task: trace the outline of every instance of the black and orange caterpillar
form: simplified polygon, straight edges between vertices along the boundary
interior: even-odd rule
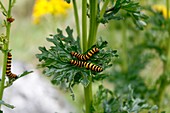
[[[15,79],[19,77],[17,75],[12,73],[11,71],[11,67],[12,55],[9,51],[8,53],[7,60],[6,71],[6,75],[10,78],[15,78]]]
[[[100,51],[99,50],[99,49],[95,47],[93,48],[86,54],[85,55],[77,53],[78,52],[71,52],[71,55],[74,56],[80,60],[86,60],[91,59],[89,58],[93,56],[93,54],[94,54]]]
[[[71,60],[70,63],[74,65],[79,67],[83,67],[83,66],[87,68],[85,69],[89,69],[93,71],[99,72],[103,71],[103,68],[99,66],[95,65],[91,63],[80,61],[75,60]]]

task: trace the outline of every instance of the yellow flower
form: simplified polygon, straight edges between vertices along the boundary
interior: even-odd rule
[[[38,23],[40,22],[40,18],[48,14],[57,15],[65,15],[67,14],[67,10],[72,7],[71,6],[71,5],[67,3],[63,0],[36,0],[33,11],[33,19],[34,23]]]
[[[153,5],[152,8],[157,11],[162,13],[162,14],[165,19],[169,18],[167,17],[169,15],[170,18],[170,10],[168,15],[167,14],[168,12],[166,7],[164,6],[166,5]]]

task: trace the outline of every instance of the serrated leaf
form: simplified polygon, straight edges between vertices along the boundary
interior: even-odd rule
[[[127,94],[123,94],[118,97],[115,97],[112,92],[111,90],[105,88],[101,85],[100,85],[98,90],[94,96],[94,98],[93,103],[94,113],[133,113],[137,113],[143,110],[146,110],[150,112],[155,111],[158,109],[153,110],[150,109],[153,107],[148,104],[143,100],[139,98],[134,98],[133,91],[133,90],[130,86],[129,88],[129,92]]]
[[[81,83],[85,86],[83,87],[87,87],[90,82],[88,79],[88,77],[87,73],[83,73],[83,77],[81,81]]]
[[[138,28],[142,30],[146,25],[145,22],[146,24],[145,20],[148,19],[148,15],[147,17],[142,11],[142,9],[138,2],[131,0],[117,0],[115,4],[113,4],[111,8],[108,8],[104,14],[102,19],[98,20],[98,22],[103,24],[107,23],[111,20],[120,20],[125,19],[131,17],[134,23]],[[99,12],[100,14],[100,5],[103,4],[104,1],[100,1],[98,5],[99,9],[98,13]],[[119,11],[122,10],[126,11],[126,14],[125,14]],[[127,14],[129,15],[131,16],[127,16]]]
[[[51,79],[52,84],[63,86],[67,88],[72,88],[75,84],[79,84],[80,82],[85,88],[89,83],[88,76],[90,76],[94,75],[94,77],[92,77],[93,81],[95,80],[95,75],[96,75],[100,72],[94,72],[96,71],[89,70],[84,67],[79,67],[72,64],[69,61],[73,59],[76,60],[76,58],[70,54],[72,51],[76,52],[81,53],[80,42],[80,40],[78,36],[76,41],[73,35],[73,30],[69,27],[67,27],[65,31],[66,31],[66,34],[64,35],[62,30],[58,29],[57,30],[57,34],[53,35],[50,35],[51,38],[47,38],[48,43],[49,42],[53,44],[48,49],[44,47],[38,47],[41,52],[40,54],[36,54],[36,56],[39,60],[41,62],[40,67],[44,68],[43,73],[48,76],[52,78]],[[89,62],[102,67],[104,69],[105,69],[111,66],[111,58],[115,56],[117,53],[116,49],[115,51],[111,50],[104,49],[107,45],[107,41],[104,41],[100,38],[98,42],[87,50],[86,52],[81,54],[86,54],[94,47],[96,47],[100,49],[98,53],[92,56],[88,61]],[[98,76],[96,80],[101,80],[100,78],[104,79],[104,77],[100,76]],[[99,60],[102,59],[104,60]]]

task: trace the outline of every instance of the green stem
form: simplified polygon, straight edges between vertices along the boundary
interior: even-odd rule
[[[80,34],[80,27],[78,14],[77,5],[75,0],[73,0],[73,4],[74,12],[75,19],[77,32],[78,36],[81,37]]]
[[[164,96],[166,88],[168,84],[167,78],[167,74],[165,71],[163,75],[160,75],[162,76],[158,79],[160,79],[160,85],[159,86],[157,95],[155,99],[155,104],[159,105],[158,106],[159,108],[162,102],[162,100]]]
[[[167,47],[168,45],[167,50],[167,61],[165,65],[165,70],[170,71],[169,69],[170,63],[170,25],[169,21],[170,23],[169,18],[169,0],[166,0],[167,14],[167,19],[168,29],[167,27],[169,35],[169,36],[167,40]]]
[[[122,49],[123,47],[122,53],[122,57],[123,63],[122,70],[125,74],[128,70],[128,63],[127,60],[128,62],[127,55],[127,40],[126,31],[126,27],[124,23],[126,22],[124,20],[122,23]]]
[[[10,32],[11,23],[7,22],[6,29],[6,33],[7,43],[4,44],[4,48],[5,52],[4,50],[3,64],[2,76],[0,90],[0,100],[2,100],[4,90],[5,86],[4,88],[5,78],[6,70],[7,56],[9,42]],[[9,0],[9,4],[8,8],[7,17],[5,18],[10,18],[11,16],[11,7],[12,9],[11,4],[11,0]],[[0,103],[0,107],[1,109],[1,105]]]
[[[98,0],[90,0],[89,5],[90,3],[90,25],[89,32],[88,43],[88,47],[91,47],[96,41],[96,36],[98,24],[97,21],[97,6]],[[84,87],[85,102],[85,106],[86,110],[85,113],[92,113],[91,106],[92,108],[92,99],[93,101],[92,94],[92,77],[93,76],[89,75],[88,79],[90,82],[88,86],[86,87]]]
[[[100,12],[100,15],[99,20],[101,20],[102,19],[107,7],[107,5],[108,5],[110,0],[106,0],[104,3],[104,4]]]
[[[83,43],[82,41],[83,48],[83,52],[85,52],[87,49],[87,16],[86,18],[87,14],[87,0],[82,0],[82,39]]]
[[[93,99],[92,96],[92,78],[90,74],[88,78],[90,82],[88,86],[86,87],[84,87],[85,103],[85,113],[91,113],[92,99]]]
[[[88,42],[88,47],[91,47],[96,41],[96,37],[98,25],[97,20],[97,6],[98,0],[90,0],[90,27],[89,31],[90,29],[89,33]]]

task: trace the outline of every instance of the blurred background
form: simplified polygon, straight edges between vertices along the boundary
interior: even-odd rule
[[[42,70],[37,68],[38,61],[34,54],[40,53],[37,47],[42,46],[48,47],[50,46],[46,39],[50,34],[55,34],[57,28],[64,29],[68,26],[74,29],[74,36],[76,36],[76,31],[74,18],[74,14],[72,6],[62,5],[66,9],[56,10],[55,12],[46,12],[48,9],[47,4],[39,3],[34,0],[17,0],[12,12],[12,15],[15,20],[12,24],[10,42],[10,48],[12,48],[13,60],[12,67],[12,71],[17,74],[21,73],[25,70],[34,71],[33,73],[16,81],[11,87],[6,90],[5,89],[4,100],[8,103],[17,107],[13,110],[3,107],[5,113],[55,113],[53,112],[62,113],[66,113],[73,112],[77,113],[82,112],[82,108],[80,106],[83,102],[83,86],[76,86],[74,90],[75,92],[76,100],[72,101],[69,92],[62,90],[58,87],[51,85],[49,78],[42,75]],[[143,30],[141,30],[134,24],[132,19],[128,17],[124,20],[114,20],[105,25],[100,25],[98,33],[98,37],[102,37],[103,39],[108,41],[110,48],[118,50],[119,56],[120,57],[113,60],[114,66],[107,72],[111,75],[106,80],[102,81],[104,86],[112,90],[119,95],[123,94],[127,92],[127,87],[130,83],[134,89],[135,96],[145,99],[151,104],[155,104],[160,106],[161,110],[168,112],[170,112],[169,103],[170,105],[170,97],[169,93],[170,89],[169,84],[169,76],[168,61],[169,57],[168,51],[170,51],[169,45],[170,33],[167,26],[167,17],[164,15],[166,7],[166,0],[139,0],[140,4],[145,8],[144,13],[148,14],[147,24]],[[93,85],[94,94],[98,85],[102,83],[100,82]],[[2,54],[0,54],[0,66],[2,66]],[[4,28],[0,26],[0,33],[4,32]],[[2,23],[3,19],[3,15],[0,15],[0,22]],[[7,0],[2,0],[3,3],[7,5]],[[81,3],[78,3],[78,7],[81,8]],[[46,7],[44,13],[42,9]],[[81,14],[81,10],[79,10],[79,14]],[[123,10],[121,13],[124,14]],[[155,10],[153,11],[153,6]]]

